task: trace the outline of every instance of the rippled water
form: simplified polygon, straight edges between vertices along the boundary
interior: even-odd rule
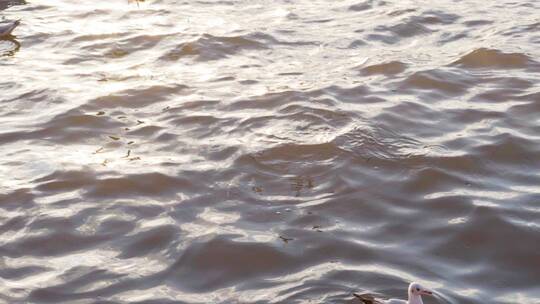
[[[98,1],[52,0],[28,1],[0,1],[1,17],[23,19],[14,36],[0,39],[0,234],[0,302],[10,303],[357,303],[351,292],[367,292],[403,298],[408,281],[419,280],[436,289],[440,296],[424,300],[428,303],[540,303],[540,2],[536,1],[308,0],[150,1],[138,4],[122,0]]]

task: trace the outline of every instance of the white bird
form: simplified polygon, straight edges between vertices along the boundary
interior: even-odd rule
[[[1,20],[0,23],[0,37],[10,35],[15,28],[20,24],[20,20]]]
[[[430,289],[424,288],[420,283],[413,282],[409,285],[408,292],[408,299],[407,301],[399,299],[392,299],[386,300],[380,299],[376,299],[370,295],[366,295],[354,294],[354,296],[360,299],[363,303],[368,304],[423,304],[422,295],[432,295],[433,293]]]

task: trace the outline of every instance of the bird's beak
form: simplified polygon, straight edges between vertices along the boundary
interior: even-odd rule
[[[421,291],[421,294],[424,295],[432,295],[433,293],[431,290],[425,289]]]

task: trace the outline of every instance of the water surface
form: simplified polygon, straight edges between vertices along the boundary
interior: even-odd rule
[[[425,303],[540,303],[540,1],[408,1],[237,0],[231,1],[148,1],[138,4],[122,0],[99,1],[43,0],[0,2],[1,16],[23,19],[14,36],[0,40],[0,303],[357,303],[351,292],[367,292],[402,298],[408,282],[416,280],[436,289],[440,296]]]

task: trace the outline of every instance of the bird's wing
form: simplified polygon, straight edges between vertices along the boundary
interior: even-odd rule
[[[384,302],[381,302],[373,297],[372,295],[368,294],[363,294],[353,293],[353,295],[365,304],[381,304]]]
[[[2,35],[2,36],[11,34],[12,31],[20,24],[20,20],[15,20],[17,21],[13,21],[2,23],[0,23],[0,35]]]
[[[408,302],[404,300],[396,299],[389,299],[391,300],[387,300],[381,303],[385,304],[408,304]]]
[[[365,304],[408,304],[408,302],[404,300],[396,299],[391,299],[387,300],[379,299],[375,298],[373,295],[369,294],[363,294],[353,293],[353,295]]]

